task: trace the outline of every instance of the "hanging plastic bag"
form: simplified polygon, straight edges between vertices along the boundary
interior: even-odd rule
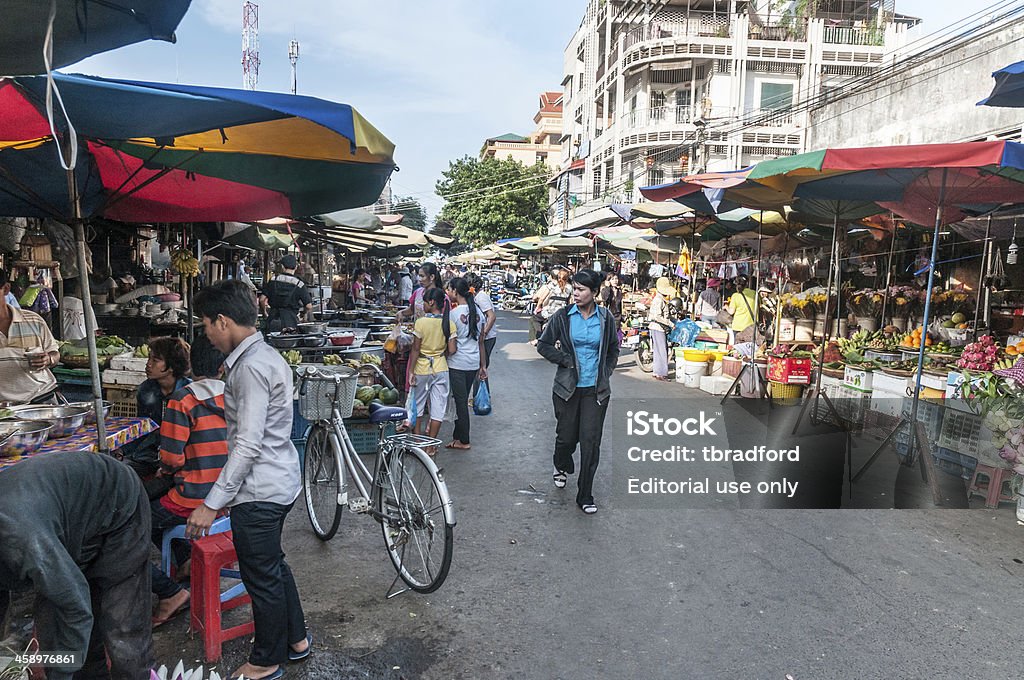
[[[405,407],[407,414],[407,422],[410,429],[416,425],[417,417],[417,409],[416,392],[415,387],[410,387]]]
[[[403,331],[401,325],[396,323],[388,337],[385,341],[383,346],[386,353],[398,353],[404,351],[412,345],[413,337]]]
[[[492,411],[491,401],[488,388],[486,382],[480,382],[475,396],[473,402],[474,415],[483,416],[489,415]]]
[[[688,347],[693,346],[696,339],[700,332],[700,328],[692,319],[686,319],[676,322],[672,330],[668,335],[668,340],[677,345],[683,347]]]

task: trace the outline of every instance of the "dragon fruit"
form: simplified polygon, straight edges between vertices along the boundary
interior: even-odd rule
[[[1000,347],[994,343],[992,336],[986,335],[964,347],[961,357],[957,364],[958,368],[981,371],[991,371],[1000,355]]]

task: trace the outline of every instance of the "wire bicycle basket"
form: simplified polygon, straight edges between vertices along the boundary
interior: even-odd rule
[[[352,414],[357,385],[358,372],[348,366],[308,366],[298,370],[301,383],[299,394],[299,411],[302,417],[310,421],[328,420],[332,418],[333,410],[337,408],[342,418],[349,418]]]

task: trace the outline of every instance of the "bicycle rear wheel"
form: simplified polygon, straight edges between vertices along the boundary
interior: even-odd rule
[[[331,446],[329,436],[331,431],[322,424],[318,423],[312,426],[307,437],[303,470],[303,486],[306,505],[313,531],[318,538],[324,541],[330,540],[335,534],[339,526],[343,507],[338,503],[341,481],[341,476],[337,459]]]
[[[386,462],[390,473],[390,485],[381,489],[380,507],[383,515],[382,528],[388,554],[400,577],[413,590],[423,593],[433,592],[442,585],[449,571],[453,552],[453,524],[447,523],[444,512],[444,502],[448,497],[446,484],[438,476],[427,455],[419,448],[405,447],[392,452]]]

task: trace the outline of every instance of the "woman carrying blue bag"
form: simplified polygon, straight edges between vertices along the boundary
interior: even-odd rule
[[[453,439],[446,447],[450,449],[470,450],[470,423],[469,400],[474,381],[479,377],[482,382],[487,379],[486,352],[484,346],[483,319],[465,278],[452,278],[447,285],[447,292],[454,306],[450,314],[455,324],[457,340],[456,351],[448,357],[449,380],[456,407],[456,416]]]
[[[591,491],[599,460],[603,425],[610,397],[610,378],[618,359],[617,323],[608,309],[596,305],[595,297],[601,285],[602,274],[584,269],[573,276],[573,305],[558,310],[550,319],[538,341],[537,350],[544,358],[557,365],[553,388],[553,401],[556,426],[553,461],[554,465],[553,482],[556,488],[565,488],[568,474],[574,471],[573,455],[578,445],[580,450],[580,467],[576,502],[585,514],[594,514],[598,510]]]

